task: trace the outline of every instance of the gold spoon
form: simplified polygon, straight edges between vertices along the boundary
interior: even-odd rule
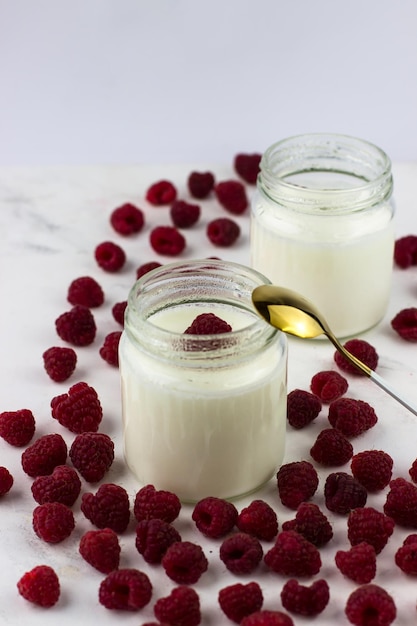
[[[286,333],[302,338],[314,338],[324,334],[341,354],[352,364],[381,388],[414,414],[417,415],[417,409],[411,405],[394,391],[383,378],[348,351],[333,334],[327,323],[312,303],[295,292],[282,287],[271,285],[263,285],[254,289],[252,293],[252,301],[257,311],[269,324]]]

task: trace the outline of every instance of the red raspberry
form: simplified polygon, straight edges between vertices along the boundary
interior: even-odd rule
[[[14,480],[12,475],[6,467],[0,466],[0,497],[4,495],[9,492],[13,484]]]
[[[240,531],[252,535],[261,540],[270,541],[274,539],[278,532],[278,525],[277,514],[267,502],[258,499],[253,501],[239,513],[236,525]]]
[[[321,400],[316,395],[300,389],[293,389],[287,396],[287,420],[292,427],[296,429],[302,429],[315,419],[319,414],[322,408]]]
[[[25,473],[32,477],[41,476],[51,474],[56,466],[65,465],[67,457],[67,446],[63,438],[60,434],[49,434],[39,438],[22,453],[21,461],[22,467]]]
[[[33,414],[29,409],[21,409],[16,411],[8,411],[0,413],[0,435],[5,441],[11,445],[18,447],[26,446],[30,441],[34,435],[36,426]]]
[[[318,549],[297,532],[289,530],[290,531],[281,531],[278,535],[274,545],[265,555],[264,562],[270,569],[279,574],[294,577],[312,576],[318,573],[321,567],[321,558]]]
[[[101,583],[99,589],[99,602],[106,608],[112,610],[136,611],[143,608],[150,602],[152,595],[152,586],[148,577],[145,573],[133,568],[112,570]]]
[[[314,582],[309,586],[302,585],[295,579],[290,579],[284,585],[281,592],[281,601],[284,608],[293,613],[310,617],[316,616],[322,612],[328,604],[330,596],[328,583],[323,578]]]
[[[374,547],[376,554],[380,553],[387,543],[389,538],[393,533],[395,524],[392,518],[377,510],[372,507],[359,507],[350,512],[347,523],[348,527],[348,538],[352,546],[356,545],[363,542],[366,542]]]
[[[62,382],[68,379],[72,375],[75,370],[77,362],[77,354],[72,348],[62,347],[51,347],[44,352],[43,355],[44,368],[50,378],[56,382]]]
[[[412,464],[409,470],[409,474],[411,478],[414,483],[417,483],[417,459],[415,459]]]
[[[129,524],[130,514],[129,498],[127,492],[123,487],[110,483],[100,485],[96,494],[88,493],[83,494],[81,502],[81,510],[87,519],[99,529],[109,528],[118,533],[124,532]]]
[[[327,508],[333,512],[343,515],[348,514],[352,509],[365,506],[367,499],[367,492],[364,486],[359,483],[354,477],[347,473],[343,472],[335,472],[329,474],[325,482],[324,490],[325,502]]]
[[[109,528],[87,531],[81,538],[79,545],[79,552],[86,562],[102,573],[107,574],[119,567],[120,555],[121,550],[117,534]]]
[[[257,582],[251,582],[244,584],[239,583],[222,588],[218,594],[218,600],[220,607],[225,615],[231,620],[239,624],[243,618],[261,609],[263,604],[263,596],[261,588]]]
[[[148,262],[138,267],[136,271],[136,278],[138,279],[152,270],[162,266],[162,264],[156,261],[152,261],[154,262]]]
[[[100,356],[109,364],[113,366],[118,367],[119,363],[118,350],[120,340],[122,332],[120,331],[114,331],[106,335],[104,342],[99,351]]]
[[[183,333],[188,334],[203,335],[208,334],[220,334],[230,332],[232,331],[232,327],[226,322],[212,313],[204,313],[197,316],[192,323]]]
[[[278,611],[261,610],[254,613],[246,617],[241,621],[240,626],[294,626],[294,622],[288,615]]]
[[[190,173],[187,182],[188,188],[191,195],[195,198],[199,199],[203,199],[207,197],[214,188],[215,180],[214,175],[210,172],[198,172],[194,171]]]
[[[407,536],[402,545],[395,553],[395,564],[406,574],[416,576],[417,574],[417,534],[412,534]]]
[[[387,495],[383,509],[385,514],[391,517],[395,523],[401,526],[417,528],[417,486],[403,478],[398,478],[390,481],[390,490]]]
[[[319,397],[322,402],[328,404],[336,400],[345,394],[348,389],[348,381],[336,371],[329,370],[319,372],[312,377],[310,387],[312,392]]]
[[[347,341],[343,346],[352,354],[371,369],[375,370],[378,363],[378,355],[374,347],[364,340],[358,339],[354,339]],[[337,350],[334,355],[334,360],[340,369],[349,374],[360,376],[365,376],[362,372],[352,364],[340,353]]]
[[[94,317],[89,308],[78,305],[76,305],[71,310],[60,315],[55,321],[56,330],[59,337],[64,341],[78,347],[83,347],[92,344],[96,335],[96,325]]]
[[[312,464],[306,461],[300,461],[298,462],[292,462],[282,465],[277,474],[277,482],[278,492],[282,503],[287,507],[295,510],[303,502],[310,499],[313,496],[317,489],[319,481],[318,475]]]
[[[58,577],[54,570],[50,566],[44,565],[39,565],[24,574],[17,583],[17,587],[20,595],[28,601],[36,605],[46,608],[52,607],[58,602],[60,595],[60,585]]]
[[[139,522],[136,528],[136,547],[138,551],[148,563],[153,564],[160,563],[168,547],[174,543],[181,541],[181,537],[177,530],[169,523],[159,519],[156,518],[152,519],[146,519]]]
[[[333,529],[327,517],[316,504],[308,502],[304,502],[299,505],[294,520],[289,520],[283,523],[282,530],[293,530],[300,534],[308,541],[317,547],[321,547],[330,541],[333,536]]]
[[[260,170],[260,163],[262,155],[258,153],[249,154],[245,153],[240,153],[235,156],[234,161],[234,168],[237,173],[243,180],[249,184],[255,184],[257,179],[258,174]]]
[[[192,518],[195,523],[198,530],[206,536],[212,538],[219,538],[224,536],[230,532],[237,522],[238,512],[234,504],[223,499],[215,497],[205,497],[196,504],[192,513]]]
[[[188,228],[194,225],[199,219],[201,210],[199,205],[189,203],[185,201],[177,200],[172,205],[170,209],[170,215],[173,223],[175,227],[180,228]]]
[[[350,398],[339,398],[330,404],[329,408],[328,417],[330,424],[339,431],[349,438],[358,436],[367,430],[373,427],[377,422],[377,416],[373,408],[367,403],[363,401]]]
[[[167,597],[160,598],[155,604],[154,609],[154,613],[156,617],[161,623],[165,623],[177,626],[198,626],[201,620],[200,603],[198,594],[194,589],[187,586],[180,586],[173,589]]]
[[[127,301],[122,301],[114,304],[112,308],[112,314],[115,321],[122,326],[124,326],[124,321],[125,311],[127,307]]]
[[[353,447],[349,440],[339,431],[332,428],[321,430],[315,442],[310,450],[311,457],[318,463],[324,466],[338,466],[346,464],[353,457]]]
[[[94,432],[84,432],[76,436],[69,450],[69,456],[74,466],[85,480],[90,483],[98,482],[103,478],[113,463],[114,457],[114,443],[107,434]]]
[[[359,585],[370,583],[376,575],[376,553],[373,546],[366,542],[362,542],[353,546],[348,550],[344,551],[340,550],[335,553],[335,562],[337,567],[342,574]]]
[[[220,247],[229,247],[233,245],[239,237],[241,232],[240,226],[235,221],[228,218],[217,218],[208,222],[206,229],[206,234],[211,243]]]
[[[78,434],[84,432],[96,432],[101,422],[103,413],[101,405],[98,397],[96,391],[85,382],[79,382],[69,388],[68,393],[59,395],[55,397],[51,400],[52,417],[56,419],[60,424],[72,432]]]
[[[351,470],[354,477],[370,492],[375,492],[384,489],[389,483],[392,476],[393,460],[391,456],[384,451],[376,450],[366,450],[353,456],[351,462]]]
[[[165,180],[160,180],[160,181],[153,183],[148,189],[146,193],[146,200],[151,204],[155,206],[159,206],[173,203],[175,200],[177,195],[177,191],[175,187],[172,182]]]
[[[412,342],[417,341],[417,308],[413,307],[400,310],[391,321],[391,325],[394,331],[404,340]]]
[[[248,201],[245,187],[240,181],[232,180],[226,180],[216,184],[214,188],[215,194],[218,201],[222,206],[224,208],[231,213],[236,214],[242,214],[246,209],[248,205]]]
[[[31,486],[32,495],[38,504],[43,504],[47,502],[58,502],[70,507],[76,502],[81,490],[81,482],[76,471],[72,468],[66,465],[60,465],[55,467],[51,475],[39,476],[35,479]]]
[[[94,254],[97,263],[105,272],[114,273],[122,269],[126,261],[126,255],[123,249],[118,245],[110,241],[106,241],[99,244],[95,249]]]
[[[350,622],[356,626],[389,626],[396,619],[396,607],[393,598],[382,588],[374,584],[368,584],[360,587],[353,591],[348,598],[345,609],[346,615]]]
[[[47,502],[36,507],[33,512],[33,528],[37,536],[48,543],[58,543],[69,537],[75,527],[75,521],[73,513],[71,509],[65,505],[58,502]]]
[[[150,232],[150,244],[154,251],[162,255],[172,256],[176,256],[182,253],[186,246],[186,241],[184,237],[175,227],[169,226],[157,226]]]
[[[181,507],[181,503],[178,497],[174,493],[164,490],[156,490],[153,485],[147,485],[140,489],[135,496],[134,509],[134,515],[137,521],[157,518],[169,523],[173,522],[179,515]]]
[[[254,571],[261,561],[263,556],[263,549],[258,539],[251,535],[240,532],[232,535],[224,539],[220,547],[219,555],[221,560],[229,571],[237,575],[243,575],[248,574]]]
[[[144,215],[142,210],[130,203],[126,203],[113,210],[110,217],[110,223],[116,232],[123,236],[128,236],[140,232],[144,225]]]
[[[82,276],[72,281],[68,289],[67,299],[70,304],[84,306],[90,308],[95,308],[101,306],[104,301],[104,293],[101,287],[96,280],[89,276]]]
[[[166,573],[170,579],[179,584],[193,584],[197,582],[208,567],[208,561],[201,547],[194,543],[187,541],[179,541],[171,544],[167,549],[161,560],[162,565]]]
[[[406,269],[412,266],[417,264],[417,235],[409,235],[400,238],[395,242],[394,253],[394,260],[397,266],[402,269]]]

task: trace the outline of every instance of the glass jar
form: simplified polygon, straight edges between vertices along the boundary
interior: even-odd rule
[[[286,392],[287,346],[285,335],[268,325],[256,313],[251,301],[251,293],[256,286],[267,283],[267,279],[256,271],[238,264],[214,260],[202,260],[168,264],[147,273],[136,282],[129,295],[124,328],[119,347],[125,456],[128,465],[140,483],[175,492],[183,502],[195,502],[206,496],[233,498],[255,490],[271,478],[283,459],[286,422]],[[232,332],[209,335],[183,334],[195,317],[209,311],[232,325]]]
[[[287,138],[271,146],[263,155],[251,212],[251,266],[264,274],[275,284],[291,289],[313,302],[326,319],[330,327],[337,336],[344,337],[355,335],[376,325],[386,313],[390,290],[393,261],[394,236],[391,162],[387,155],[375,145],[354,137],[330,134],[311,134]]]

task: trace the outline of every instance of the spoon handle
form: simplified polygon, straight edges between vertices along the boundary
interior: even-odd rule
[[[406,408],[415,415],[417,416],[417,407],[411,405],[408,401],[403,398],[395,391],[392,388],[382,377],[378,375],[375,371],[371,370],[369,378]]]

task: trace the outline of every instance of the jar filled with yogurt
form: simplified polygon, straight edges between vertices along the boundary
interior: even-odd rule
[[[199,260],[165,265],[146,274],[135,283],[129,295],[124,328],[119,347],[125,460],[140,484],[152,484],[158,489],[174,491],[183,502],[195,502],[206,496],[233,498],[252,492],[269,480],[277,470],[283,459],[286,422],[286,400],[287,344],[285,335],[265,323],[256,313],[251,302],[251,293],[256,286],[267,283],[267,279],[256,271],[238,264],[214,260]],[[184,334],[197,315],[212,313],[232,326],[232,332],[206,335]]]
[[[324,316],[335,335],[341,337],[356,335],[376,325],[386,313],[390,290],[393,263],[394,231],[393,227],[394,205],[392,197],[393,184],[390,159],[379,147],[360,139],[336,134],[310,134],[287,138],[271,146],[263,155],[251,212],[251,266],[266,275],[274,284],[291,289],[313,302]]]

